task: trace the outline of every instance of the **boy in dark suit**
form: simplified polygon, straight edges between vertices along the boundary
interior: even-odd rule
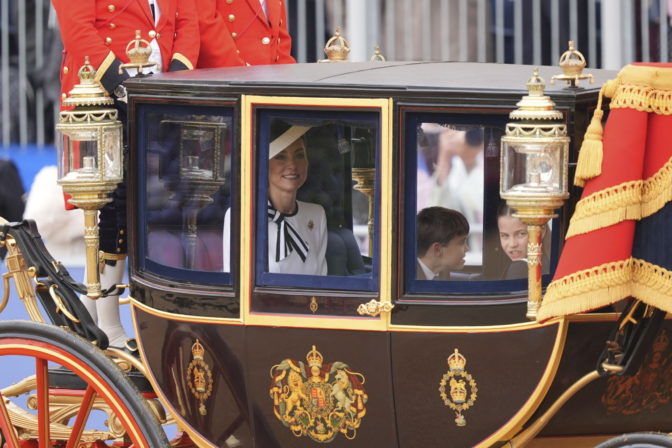
[[[460,212],[442,207],[435,206],[423,209],[418,213],[416,230],[417,234],[417,246],[416,279],[421,280],[450,280],[450,271],[463,269],[465,261],[465,255],[468,250],[467,239],[469,232],[469,225],[465,217]]]

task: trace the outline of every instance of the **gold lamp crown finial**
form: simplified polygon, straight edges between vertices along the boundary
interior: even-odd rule
[[[545,85],[545,81],[541,77],[539,73],[539,68],[535,67],[532,75],[528,80],[526,84],[528,90],[529,96],[539,97],[544,96]]]
[[[555,104],[549,96],[545,95],[544,91],[546,86],[545,82],[539,73],[539,68],[535,68],[532,75],[528,80],[526,84],[528,91],[528,95],[525,95],[517,104],[518,108],[509,114],[510,119],[529,120],[557,120],[562,119],[562,113],[555,109]]]
[[[85,60],[84,65],[80,68],[78,72],[78,76],[80,80],[80,84],[84,84],[89,85],[95,83],[95,79],[96,71],[90,63],[90,59],[89,56],[85,56]]]
[[[325,46],[324,51],[327,56],[327,60],[322,60],[319,62],[344,62],[348,60],[348,56],[350,52],[350,46],[348,42],[341,34],[340,27],[337,27],[334,35],[327,42]]]
[[[78,74],[80,82],[73,87],[67,98],[63,100],[63,105],[76,107],[97,106],[110,105],[114,104],[113,100],[109,96],[103,87],[95,80],[96,74],[95,68],[91,65],[89,56],[85,56],[85,61],[83,66],[79,69]]]

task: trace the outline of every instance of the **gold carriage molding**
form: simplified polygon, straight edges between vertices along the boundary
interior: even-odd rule
[[[458,426],[466,426],[466,420],[462,414],[462,411],[469,409],[477,399],[478,388],[475,379],[465,370],[466,362],[466,358],[455,348],[454,353],[447,358],[447,362],[449,369],[442,377],[439,388],[441,398],[445,405],[454,410],[456,415],[455,422]]]
[[[207,410],[204,403],[212,393],[213,385],[213,380],[211,368],[204,362],[204,357],[205,349],[197,338],[191,349],[193,358],[188,366],[186,375],[189,389],[199,402],[199,412],[202,416],[207,414]]]
[[[269,394],[273,402],[274,415],[298,437],[306,436],[317,442],[329,443],[341,432],[347,439],[354,439],[357,431],[366,412],[366,404],[368,397],[363,387],[366,379],[362,374],[352,371],[346,363],[338,361],[324,364],[322,355],[314,344],[306,356],[307,365],[301,361],[286,359],[271,368],[270,373],[272,380]]]

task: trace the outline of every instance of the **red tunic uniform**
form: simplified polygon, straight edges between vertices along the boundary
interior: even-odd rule
[[[201,38],[201,47],[197,67],[204,68],[243,65],[261,65],[296,62],[290,54],[291,46],[291,38],[287,30],[286,11],[284,0],[265,0],[266,13],[259,0],[196,0]]]
[[[156,25],[148,0],[52,0],[59,20],[61,34],[64,45],[64,54],[61,72],[61,92],[66,95],[78,81],[77,73],[87,55],[93,67],[97,69],[96,79],[110,92],[130,75],[125,73],[119,74],[119,64],[128,62],[126,47],[135,36],[136,30],[140,30],[142,38],[148,41],[157,40],[162,56],[162,71],[170,71],[193,68],[198,58],[199,44],[198,20],[192,0],[155,0],[160,11],[159,20]]]

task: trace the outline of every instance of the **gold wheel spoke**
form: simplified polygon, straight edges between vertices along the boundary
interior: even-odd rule
[[[5,399],[0,392],[0,428],[5,439],[5,443],[8,448],[20,448],[18,438],[15,430],[12,424],[7,408],[5,404]]]

